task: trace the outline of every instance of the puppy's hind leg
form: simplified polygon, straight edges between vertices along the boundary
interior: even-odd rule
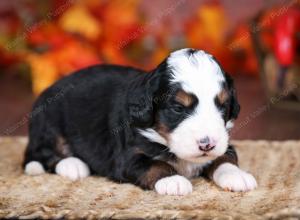
[[[54,172],[55,166],[58,161],[61,160],[61,156],[57,153],[56,149],[57,141],[57,133],[54,128],[50,126],[44,118],[44,113],[40,112],[39,114],[32,118],[32,121],[30,122],[29,135],[29,142],[25,152],[23,164],[25,174],[30,175],[37,175],[41,174],[45,172]]]
[[[29,144],[27,150],[25,154],[24,168],[27,175],[38,175],[42,174],[46,171],[54,173],[68,178],[74,181],[86,177],[90,175],[90,170],[88,166],[82,161],[79,158],[73,157],[65,151],[63,155],[63,149],[59,148],[68,148],[68,145],[61,146],[59,139],[54,143],[52,143],[52,137],[47,136],[49,139],[48,140],[44,137],[42,142],[33,143],[32,140]]]
[[[23,164],[25,174],[30,175],[37,175],[42,174],[46,172],[54,172],[55,166],[56,164],[61,158],[56,154],[55,149],[55,137],[51,136],[49,136],[49,132],[48,134],[43,135],[43,137],[35,138],[31,138],[25,152],[25,156]]]
[[[42,112],[34,118],[33,118],[30,124],[30,140],[27,149],[26,148],[24,163],[23,163],[25,174],[30,175],[37,175],[47,172],[55,173],[73,180],[81,179],[90,175],[90,171],[88,166],[84,162],[77,158],[73,157],[68,144],[59,134],[61,133],[57,131],[57,129],[52,126],[45,120],[43,112]]]

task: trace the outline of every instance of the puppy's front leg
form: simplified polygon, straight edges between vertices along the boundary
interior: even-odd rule
[[[238,158],[235,150],[233,146],[229,146],[225,154],[219,157],[203,168],[203,175],[214,181],[217,185],[226,190],[235,191],[247,191],[252,190],[258,186],[255,179],[251,174],[246,172],[242,170],[238,167]]]
[[[152,159],[143,154],[139,154],[134,156],[129,162],[125,172],[126,178],[130,182],[136,185],[138,185],[144,189],[155,189],[157,193],[164,195],[185,195],[192,192],[192,185],[190,181],[184,177],[177,174],[176,170],[170,165],[162,161]]]

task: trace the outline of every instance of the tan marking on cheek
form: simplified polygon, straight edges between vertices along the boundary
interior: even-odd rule
[[[146,174],[141,177],[141,186],[144,188],[149,189],[153,189],[155,184],[158,180],[167,176],[171,176],[175,174],[176,174],[176,172],[174,168],[168,164],[164,162],[160,161],[158,161],[154,163],[146,173]]]
[[[191,95],[187,93],[182,90],[181,90],[177,92],[175,100],[182,104],[183,105],[187,107],[191,106],[193,102],[193,99]]]
[[[218,94],[218,99],[221,104],[225,103],[229,97],[228,91],[224,89]]]
[[[169,139],[169,134],[170,136],[169,129],[165,124],[164,124],[160,122],[159,122],[157,126],[157,132],[164,138],[168,141]]]

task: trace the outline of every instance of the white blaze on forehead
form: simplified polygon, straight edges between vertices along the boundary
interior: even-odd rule
[[[187,51],[190,49],[184,49],[173,52],[167,60],[167,64],[172,70],[172,77],[171,82],[176,83],[180,83],[183,89],[187,92],[193,93],[198,97],[206,96],[210,97],[214,96],[220,92],[221,88],[221,82],[225,81],[221,68],[211,55],[201,50],[195,52],[191,54]]]

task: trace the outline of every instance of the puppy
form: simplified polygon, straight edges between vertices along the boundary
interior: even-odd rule
[[[106,177],[117,182],[134,184],[144,189],[155,189],[159,194],[176,195],[184,195],[192,192],[192,185],[189,179],[194,177],[203,176],[213,181],[223,189],[234,191],[246,191],[254,189],[257,185],[255,178],[238,167],[238,158],[233,146],[228,143],[229,136],[228,131],[237,117],[240,109],[237,99],[232,79],[224,72],[213,56],[201,50],[189,49],[182,49],[172,53],[155,69],[149,72],[129,67],[124,67],[112,65],[102,65],[90,67],[79,71],[59,81],[42,93],[34,105],[29,126],[29,143],[25,153],[24,168],[27,175],[36,175],[46,172],[56,173],[72,180],[82,179],[92,174]]]

